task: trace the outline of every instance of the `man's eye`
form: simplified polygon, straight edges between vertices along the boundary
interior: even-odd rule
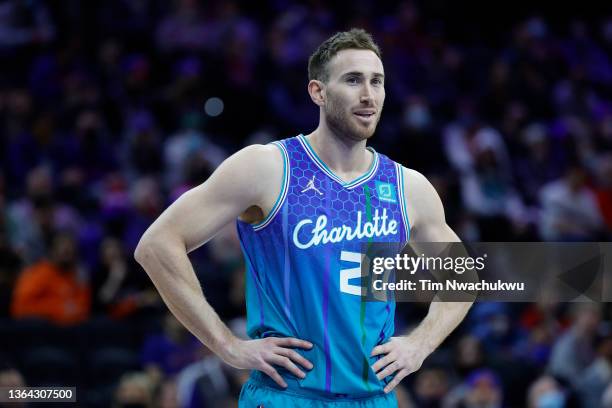
[[[380,79],[373,79],[372,82],[375,85],[382,85],[383,81]]]
[[[347,79],[347,82],[350,84],[357,84],[359,81],[360,80],[356,77],[351,77]]]

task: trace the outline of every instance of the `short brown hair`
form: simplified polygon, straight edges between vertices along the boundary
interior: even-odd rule
[[[309,58],[308,67],[308,74],[309,80],[319,80],[325,82],[329,79],[329,74],[327,70],[327,64],[339,51],[347,49],[356,49],[371,50],[381,59],[381,53],[379,48],[369,33],[362,29],[353,28],[349,31],[342,32],[338,32],[323,42]]]

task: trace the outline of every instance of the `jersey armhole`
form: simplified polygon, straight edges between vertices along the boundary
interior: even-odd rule
[[[399,205],[405,232],[406,232],[406,242],[410,241],[411,233],[411,228],[408,215],[407,208],[407,203],[405,193],[405,180],[404,176],[403,167],[399,164],[395,162],[396,172],[396,176],[397,188],[400,202]]]
[[[281,188],[278,196],[271,210],[265,219],[255,224],[251,224],[254,231],[259,231],[269,225],[281,208],[287,195],[289,184],[289,177],[290,173],[289,166],[289,158],[287,150],[282,142],[277,141],[271,143],[280,149],[283,160],[283,174]]]

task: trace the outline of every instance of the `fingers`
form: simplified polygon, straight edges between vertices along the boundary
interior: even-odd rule
[[[393,353],[389,353],[382,358],[377,361],[372,365],[372,369],[375,373],[379,371],[384,367],[385,367],[395,360],[395,356]]]
[[[282,356],[278,355],[274,355],[267,359],[270,362],[276,365],[281,366],[285,368],[294,375],[300,378],[305,378],[305,373],[298,368],[289,358]]]
[[[271,338],[276,345],[286,347],[296,347],[306,349],[310,349],[313,345],[309,342],[304,340],[293,338],[287,337],[283,338],[277,337],[279,338]]]
[[[402,370],[398,372],[390,383],[384,388],[384,392],[387,393],[391,392],[400,382],[403,378],[404,378],[409,374],[409,370],[405,369],[402,369]]]
[[[375,347],[372,351],[371,356],[374,356],[382,354],[386,354],[390,352],[391,351],[391,347],[390,343],[386,343]]]
[[[290,373],[299,378],[305,378],[306,374],[296,366],[295,362],[309,370],[313,368],[313,364],[299,354],[295,351],[291,349],[297,347],[307,349],[312,348],[312,343],[304,340],[293,338],[283,338],[271,337],[263,340],[266,345],[267,351],[262,353],[263,360],[260,369],[282,387],[286,388],[287,384],[282,377],[272,365],[280,366],[288,370]]]
[[[397,362],[392,362],[392,363],[386,366],[387,367],[375,376],[380,380],[381,380],[392,374],[401,368]]]
[[[260,369],[271,378],[280,386],[284,388],[288,388],[286,383],[277,371],[270,365],[266,363],[264,363],[262,367]]]
[[[309,370],[313,369],[313,364],[295,351],[287,348],[278,347],[274,349],[275,353],[289,358]]]

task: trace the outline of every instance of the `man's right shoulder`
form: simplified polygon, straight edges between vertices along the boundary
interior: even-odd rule
[[[283,180],[284,168],[283,157],[280,149],[276,145],[251,145],[244,148],[235,153],[223,162],[215,172],[210,180],[218,193],[231,191],[245,198],[250,205],[257,205],[266,209],[270,196],[275,199]]]
[[[282,159],[281,152],[278,146],[274,144],[268,144],[264,145],[260,144],[254,144],[246,147],[239,151],[253,160],[262,161],[276,160],[282,165]]]
[[[238,167],[247,174],[254,176],[267,178],[283,171],[283,159],[281,151],[278,147],[272,144],[263,145],[259,144],[254,144],[246,147],[237,152],[235,155],[234,165]]]
[[[271,210],[281,191],[281,187],[284,175],[284,163],[283,154],[278,146],[271,144],[266,145],[251,145],[242,149],[226,160],[222,167],[226,167],[223,173],[224,184],[233,186],[238,195],[244,197],[247,208],[253,205],[259,207],[265,215]],[[221,187],[224,191],[228,187]]]

